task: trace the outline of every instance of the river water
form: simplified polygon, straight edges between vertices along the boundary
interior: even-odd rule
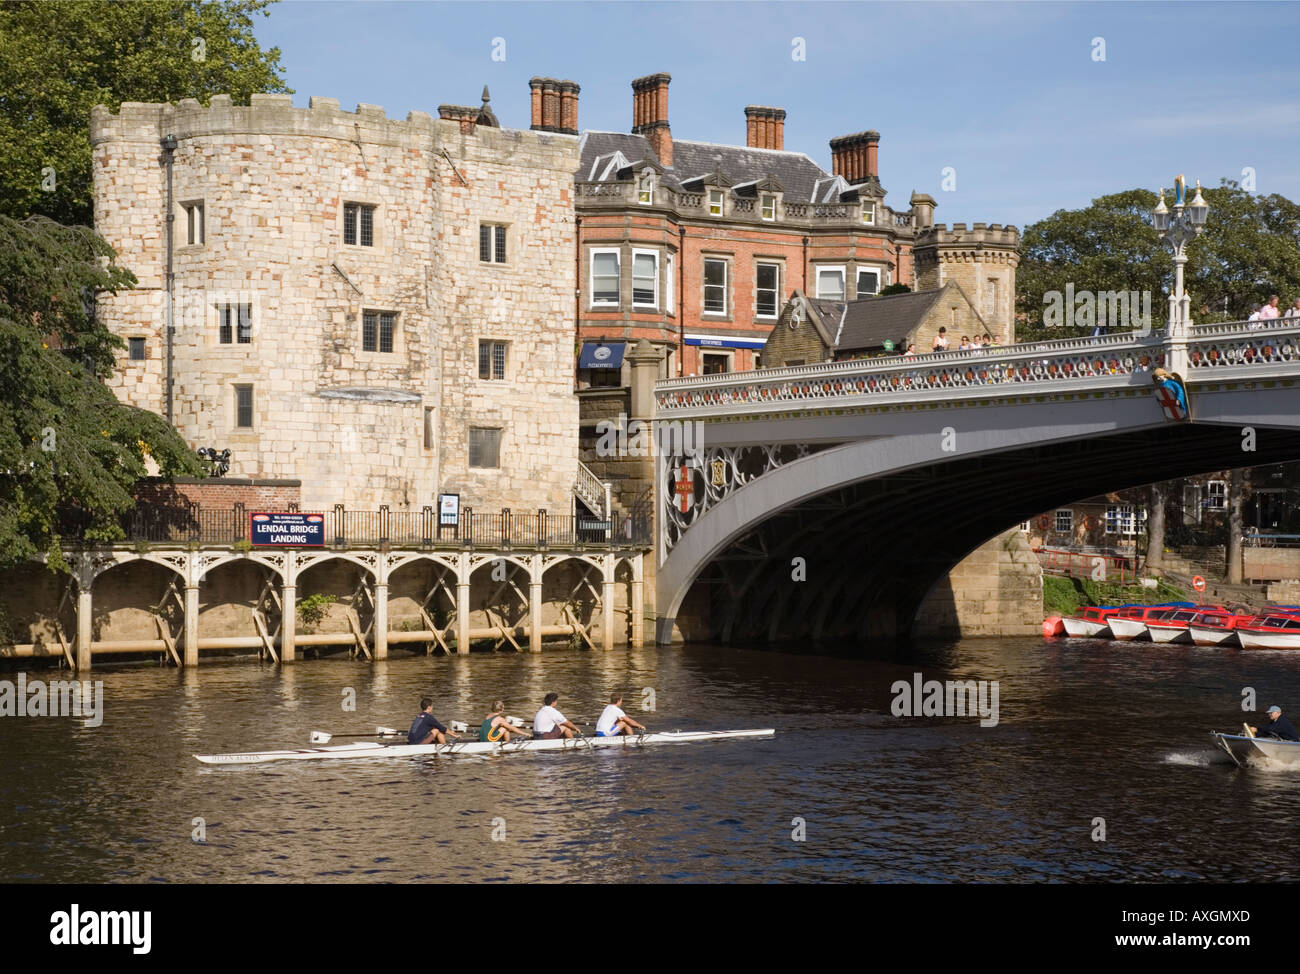
[[[283,669],[248,661],[211,662],[187,672],[148,666],[95,671],[104,684],[104,723],[92,729],[71,718],[0,718],[0,880],[53,882],[786,881],[1262,881],[1300,878],[1292,846],[1299,820],[1300,772],[1239,770],[1212,748],[1207,731],[1240,726],[1242,687],[1256,688],[1259,705],[1300,709],[1300,655],[1034,638],[992,640],[825,655],[705,646],[359,662],[346,659],[308,660]],[[304,746],[313,728],[338,733],[408,725],[424,692],[436,698],[435,715],[478,723],[494,696],[504,697],[511,713],[529,717],[552,688],[570,719],[594,719],[611,688],[625,692],[625,708],[653,730],[775,727],[776,738],[628,750],[206,767],[191,754]],[[892,683],[922,678],[998,681],[998,723],[984,728],[977,717],[894,717]],[[645,688],[654,690],[654,713],[640,711]],[[356,712],[342,710],[346,692],[355,695]]]

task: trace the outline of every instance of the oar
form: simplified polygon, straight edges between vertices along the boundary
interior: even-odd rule
[[[355,733],[331,734],[321,731],[312,731],[310,739],[312,744],[326,744],[334,738],[360,738],[397,736],[401,732],[393,728],[377,727],[373,733]]]

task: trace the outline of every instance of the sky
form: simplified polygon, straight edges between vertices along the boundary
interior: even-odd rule
[[[907,211],[913,189],[937,198],[936,222],[1030,224],[1060,209],[1081,208],[1100,195],[1138,187],[1169,187],[1179,173],[1213,187],[1225,178],[1300,200],[1300,79],[1295,62],[1300,5],[1288,3],[823,3],[597,2],[457,3],[282,0],[254,25],[260,44],[280,47],[285,79],[300,107],[313,95],[338,98],[345,111],[360,103],[382,105],[392,119],[416,109],[436,115],[438,104],[477,105],[485,83],[502,126],[526,129],[530,123],[529,78],[539,74],[579,83],[579,129],[631,131],[632,79],[661,70],[670,73],[669,119],[674,138],[744,145],[746,104],[770,105],[786,109],[785,145],[830,169],[829,139],[868,129],[880,131],[879,174],[891,208]]]

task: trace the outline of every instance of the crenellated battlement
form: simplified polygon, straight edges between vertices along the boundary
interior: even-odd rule
[[[1020,235],[1017,227],[995,223],[991,224],[976,222],[969,227],[964,223],[953,223],[950,229],[947,224],[937,224],[918,231],[914,245],[916,249],[927,247],[951,247],[968,248],[973,247],[1019,249]]]
[[[424,111],[410,111],[404,120],[388,118],[382,106],[358,102],[355,111],[343,111],[337,98],[311,96],[307,108],[295,108],[290,94],[260,93],[251,95],[250,105],[235,105],[230,94],[214,95],[206,107],[192,97],[175,103],[124,102],[116,114],[101,104],[91,111],[91,145],[113,142],[155,142],[167,134],[181,140],[239,136],[242,142],[261,136],[291,136],[339,140],[366,144],[428,148],[431,140],[464,145],[467,139],[478,139],[496,148],[557,148],[570,153],[574,136],[467,124],[460,118],[437,118]]]

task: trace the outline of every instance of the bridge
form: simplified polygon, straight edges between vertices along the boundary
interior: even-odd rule
[[[989,538],[1036,514],[1082,497],[1228,468],[1300,460],[1300,319],[1180,327],[1176,333],[1123,334],[910,357],[856,360],[660,381],[655,387],[657,439],[663,445],[656,460],[656,640],[668,643],[676,626],[690,639],[893,637],[906,634],[924,596],[956,563]],[[1167,374],[1183,379],[1187,410],[1181,409]]]

